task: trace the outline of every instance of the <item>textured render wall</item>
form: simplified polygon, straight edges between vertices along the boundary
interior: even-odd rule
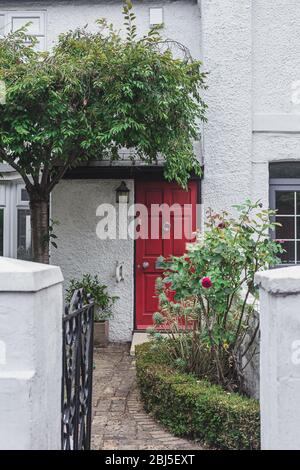
[[[210,207],[217,209],[229,209],[232,204],[242,201],[250,194],[250,179],[252,144],[252,34],[251,0],[236,1],[228,0],[202,0],[202,46],[204,66],[210,72],[208,80],[209,88],[205,98],[209,106],[208,117],[208,122],[204,127],[204,144],[205,174],[203,184],[203,201],[205,208]]]
[[[49,0],[33,1],[0,0],[0,10],[15,9],[19,10],[26,9],[38,10],[47,9],[47,44],[49,49],[59,34],[70,29],[88,24],[90,29],[96,29],[95,20],[102,17],[106,18],[118,28],[120,28],[123,22],[122,11],[123,0],[59,0],[54,2]],[[176,1],[162,0],[158,2],[153,0],[144,1],[134,0],[134,7],[137,18],[138,33],[144,34],[149,28],[149,6],[163,6],[164,10],[164,20],[165,26],[163,33],[166,37],[177,40],[184,43],[191,51],[194,57],[199,58],[200,54],[201,33],[200,26],[200,11],[198,6],[194,0],[180,0]]]
[[[294,112],[294,106],[291,100],[291,83],[295,80],[300,80],[300,2],[297,0],[278,0],[274,1],[264,0],[253,0],[253,41],[254,53],[253,70],[254,74],[253,85],[254,113],[287,113]]]
[[[292,82],[300,80],[300,2],[296,0],[278,0],[271,2],[267,0],[253,0],[253,109],[254,119],[257,114],[262,115],[267,130],[269,116],[275,116],[279,132],[253,132],[252,185],[252,198],[261,198],[264,204],[268,206],[269,198],[269,178],[268,163],[272,161],[300,160],[300,125],[296,130],[291,126],[298,113],[300,123],[300,106],[292,102]],[[294,133],[288,131],[293,129]]]
[[[98,274],[103,283],[107,285],[110,293],[120,297],[115,306],[114,317],[110,322],[110,341],[131,341],[133,326],[134,292],[134,244],[133,240],[100,240],[96,234],[96,226],[100,219],[96,214],[97,206],[106,202],[116,206],[116,195],[115,190],[120,184],[120,180],[63,180],[55,189],[52,196],[52,219],[60,221],[60,225],[55,228],[55,232],[58,237],[58,250],[52,249],[51,264],[57,264],[61,267],[65,280],[65,287],[71,278],[79,278],[83,273]],[[117,284],[115,273],[117,262],[124,262],[124,280]],[[130,192],[130,203],[134,202],[134,185],[132,180],[125,180]]]
[[[203,185],[203,200],[205,207],[211,206],[220,209],[229,209],[231,204],[243,200],[249,196],[253,199],[261,199],[266,207],[269,202],[269,176],[268,165],[270,161],[300,160],[300,105],[295,105],[292,101],[292,83],[300,80],[300,4],[298,0],[259,0],[236,2],[229,0],[200,0],[202,12],[202,50],[205,69],[209,71],[209,89],[206,95],[206,99],[209,106],[208,123],[204,127],[204,149],[205,175]]]

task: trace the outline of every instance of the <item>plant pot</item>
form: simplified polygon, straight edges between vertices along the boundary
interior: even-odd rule
[[[105,347],[108,345],[109,337],[109,322],[110,321],[106,320],[105,321],[101,321],[97,322],[94,323],[94,346],[97,347]]]

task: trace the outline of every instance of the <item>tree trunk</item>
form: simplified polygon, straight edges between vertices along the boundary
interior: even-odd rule
[[[41,263],[49,264],[49,195],[42,196],[33,192],[29,192],[30,203],[31,217],[32,245],[32,249],[33,261]]]

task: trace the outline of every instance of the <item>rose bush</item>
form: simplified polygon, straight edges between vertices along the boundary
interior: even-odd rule
[[[181,257],[173,257],[164,261],[165,274],[157,283],[157,290],[159,297],[159,317],[154,314],[154,321],[159,318],[156,327],[156,338],[162,340],[157,329],[167,328],[170,334],[168,342],[170,354],[181,367],[202,377],[206,377],[231,391],[244,391],[244,368],[256,353],[255,340],[259,328],[254,309],[258,294],[254,285],[254,276],[257,271],[278,263],[278,254],[283,252],[281,244],[270,239],[269,234],[276,224],[271,221],[274,215],[274,211],[262,209],[260,202],[251,203],[248,199],[244,204],[234,207],[238,214],[236,218],[229,217],[226,212],[218,213],[208,210],[205,234],[199,235],[197,242],[189,246],[188,253]]]

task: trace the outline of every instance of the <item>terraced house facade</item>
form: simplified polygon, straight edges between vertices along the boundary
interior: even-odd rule
[[[108,202],[117,208],[116,192],[123,180],[128,190],[128,204],[174,203],[191,205],[191,229],[204,230],[205,212],[209,206],[217,210],[231,210],[231,206],[248,198],[262,201],[263,205],[278,209],[278,221],[283,224],[274,236],[283,241],[286,252],[282,258],[282,264],[297,264],[300,259],[300,6],[299,0],[154,0],[135,0],[134,4],[139,34],[145,33],[152,25],[163,24],[162,36],[178,41],[188,48],[194,58],[202,60],[204,69],[209,72],[205,99],[208,105],[208,122],[201,126],[201,139],[195,143],[195,151],[203,168],[203,178],[192,178],[187,191],[163,180],[163,165],[147,166],[134,162],[125,151],[120,162],[112,164],[99,160],[68,172],[64,179],[54,190],[51,202],[51,218],[60,222],[56,229],[58,248],[51,253],[51,263],[61,265],[66,282],[80,271],[98,274],[113,294],[119,296],[111,326],[111,341],[130,341],[133,330],[144,330],[151,322],[151,317],[156,308],[155,280],[160,271],[157,261],[161,255],[181,254],[190,236],[183,236],[178,240],[171,236],[167,243],[161,237],[155,240],[135,240],[118,237],[114,240],[102,240],[97,236],[98,206]],[[87,24],[91,30],[96,28],[95,20],[104,16],[118,28],[122,25],[122,0],[42,0],[34,1],[0,0],[0,34],[6,34],[29,22],[29,31],[37,37],[39,50],[50,49],[61,32]],[[0,255],[30,259],[30,215],[28,198],[20,177],[8,165],[2,165],[0,185]],[[171,232],[176,219],[174,215],[170,225],[161,228]]]

